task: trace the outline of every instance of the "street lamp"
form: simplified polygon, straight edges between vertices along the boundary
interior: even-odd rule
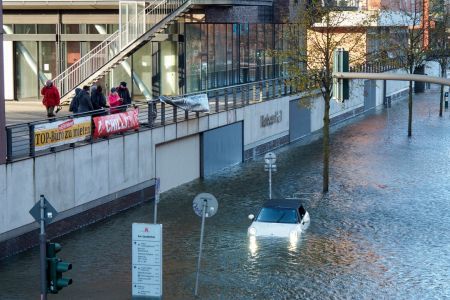
[[[276,160],[276,156],[273,152],[269,152],[264,156],[265,164],[266,162],[264,170],[269,172],[269,200],[273,199],[272,198],[272,171],[275,172],[277,171],[277,168],[275,164]]]

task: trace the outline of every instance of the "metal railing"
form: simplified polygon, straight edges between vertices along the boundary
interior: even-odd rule
[[[111,35],[104,41],[83,56],[76,62],[69,67],[63,72],[53,79],[54,83],[58,88],[62,96],[66,95],[76,88],[81,83],[94,74],[114,58],[120,55],[118,63],[121,63],[121,58],[126,59],[125,49],[132,43],[138,39],[147,32],[162,21],[178,8],[190,0],[154,0],[141,11],[137,15],[134,19],[136,26],[131,26],[131,23],[126,24],[120,29]],[[123,44],[123,36],[132,37]],[[136,21],[141,19],[145,20],[145,24]]]
[[[210,110],[209,114],[212,114],[230,110],[296,93],[299,92],[285,79],[280,78],[220,88],[205,91],[182,95],[182,97],[206,93],[208,95]],[[100,138],[94,139],[93,135],[89,140],[72,144],[63,145],[40,151],[35,151],[34,133],[34,129],[36,125],[52,122],[62,121],[81,117],[111,114],[111,109],[103,109],[85,113],[18,124],[10,125],[6,126],[7,140],[7,158],[8,162],[33,157],[67,149],[103,140],[105,138]],[[136,102],[135,104],[123,107],[123,109],[133,107],[139,108],[139,113],[138,118],[142,130],[153,128],[197,118],[206,113],[190,112],[186,111],[174,106],[169,105],[156,99],[146,101]],[[92,124],[92,135],[94,131],[94,124]],[[113,108],[113,112],[118,110],[118,108]],[[123,134],[118,134],[114,136],[120,136]]]

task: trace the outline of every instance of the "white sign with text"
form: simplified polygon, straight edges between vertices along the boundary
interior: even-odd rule
[[[162,281],[162,224],[132,223],[132,296],[141,297],[162,297],[163,288]]]

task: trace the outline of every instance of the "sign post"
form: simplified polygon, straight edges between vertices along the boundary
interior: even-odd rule
[[[266,163],[265,167],[265,171],[268,171],[269,173],[269,200],[273,199],[272,198],[272,171],[276,172],[277,168],[275,164],[276,160],[276,155],[272,152],[268,152],[264,157],[265,163]]]
[[[133,299],[142,299],[144,298],[161,299],[163,294],[162,261],[162,224],[157,224],[133,223],[132,226],[132,295]]]
[[[212,194],[206,193],[200,193],[194,198],[193,205],[194,212],[199,216],[202,217],[200,243],[198,260],[197,269],[195,289],[195,296],[199,295],[198,294],[198,285],[200,268],[204,231],[205,217],[210,217],[214,216],[217,212],[218,208],[218,203],[216,198]]]
[[[44,195],[41,195],[39,200],[33,207],[29,212],[38,223],[39,221],[40,227],[39,243],[40,247],[40,290],[41,294],[40,299],[45,300],[47,299],[47,278],[46,274],[47,268],[46,238],[46,223],[50,223],[50,219],[51,219],[57,215],[57,212],[52,206],[46,199]]]
[[[157,206],[160,201],[160,179],[158,176],[155,180],[155,191],[154,208],[154,224],[158,223],[157,222]]]

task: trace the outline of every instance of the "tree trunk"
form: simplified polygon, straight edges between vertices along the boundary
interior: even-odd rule
[[[326,92],[324,97],[325,104],[323,122],[324,120],[323,129],[323,193],[327,193],[329,189],[329,164],[330,144],[330,136],[329,138],[330,122],[329,112],[330,110],[330,97],[331,99],[330,93]]]
[[[440,105],[439,116],[441,117],[443,116],[444,98],[444,85],[441,85],[440,94]],[[446,64],[442,62],[441,63],[441,77],[445,78],[446,76]]]
[[[412,135],[412,118],[413,100],[413,85],[412,81],[409,81],[409,92],[408,105],[409,109],[408,122],[408,137],[411,137]]]

